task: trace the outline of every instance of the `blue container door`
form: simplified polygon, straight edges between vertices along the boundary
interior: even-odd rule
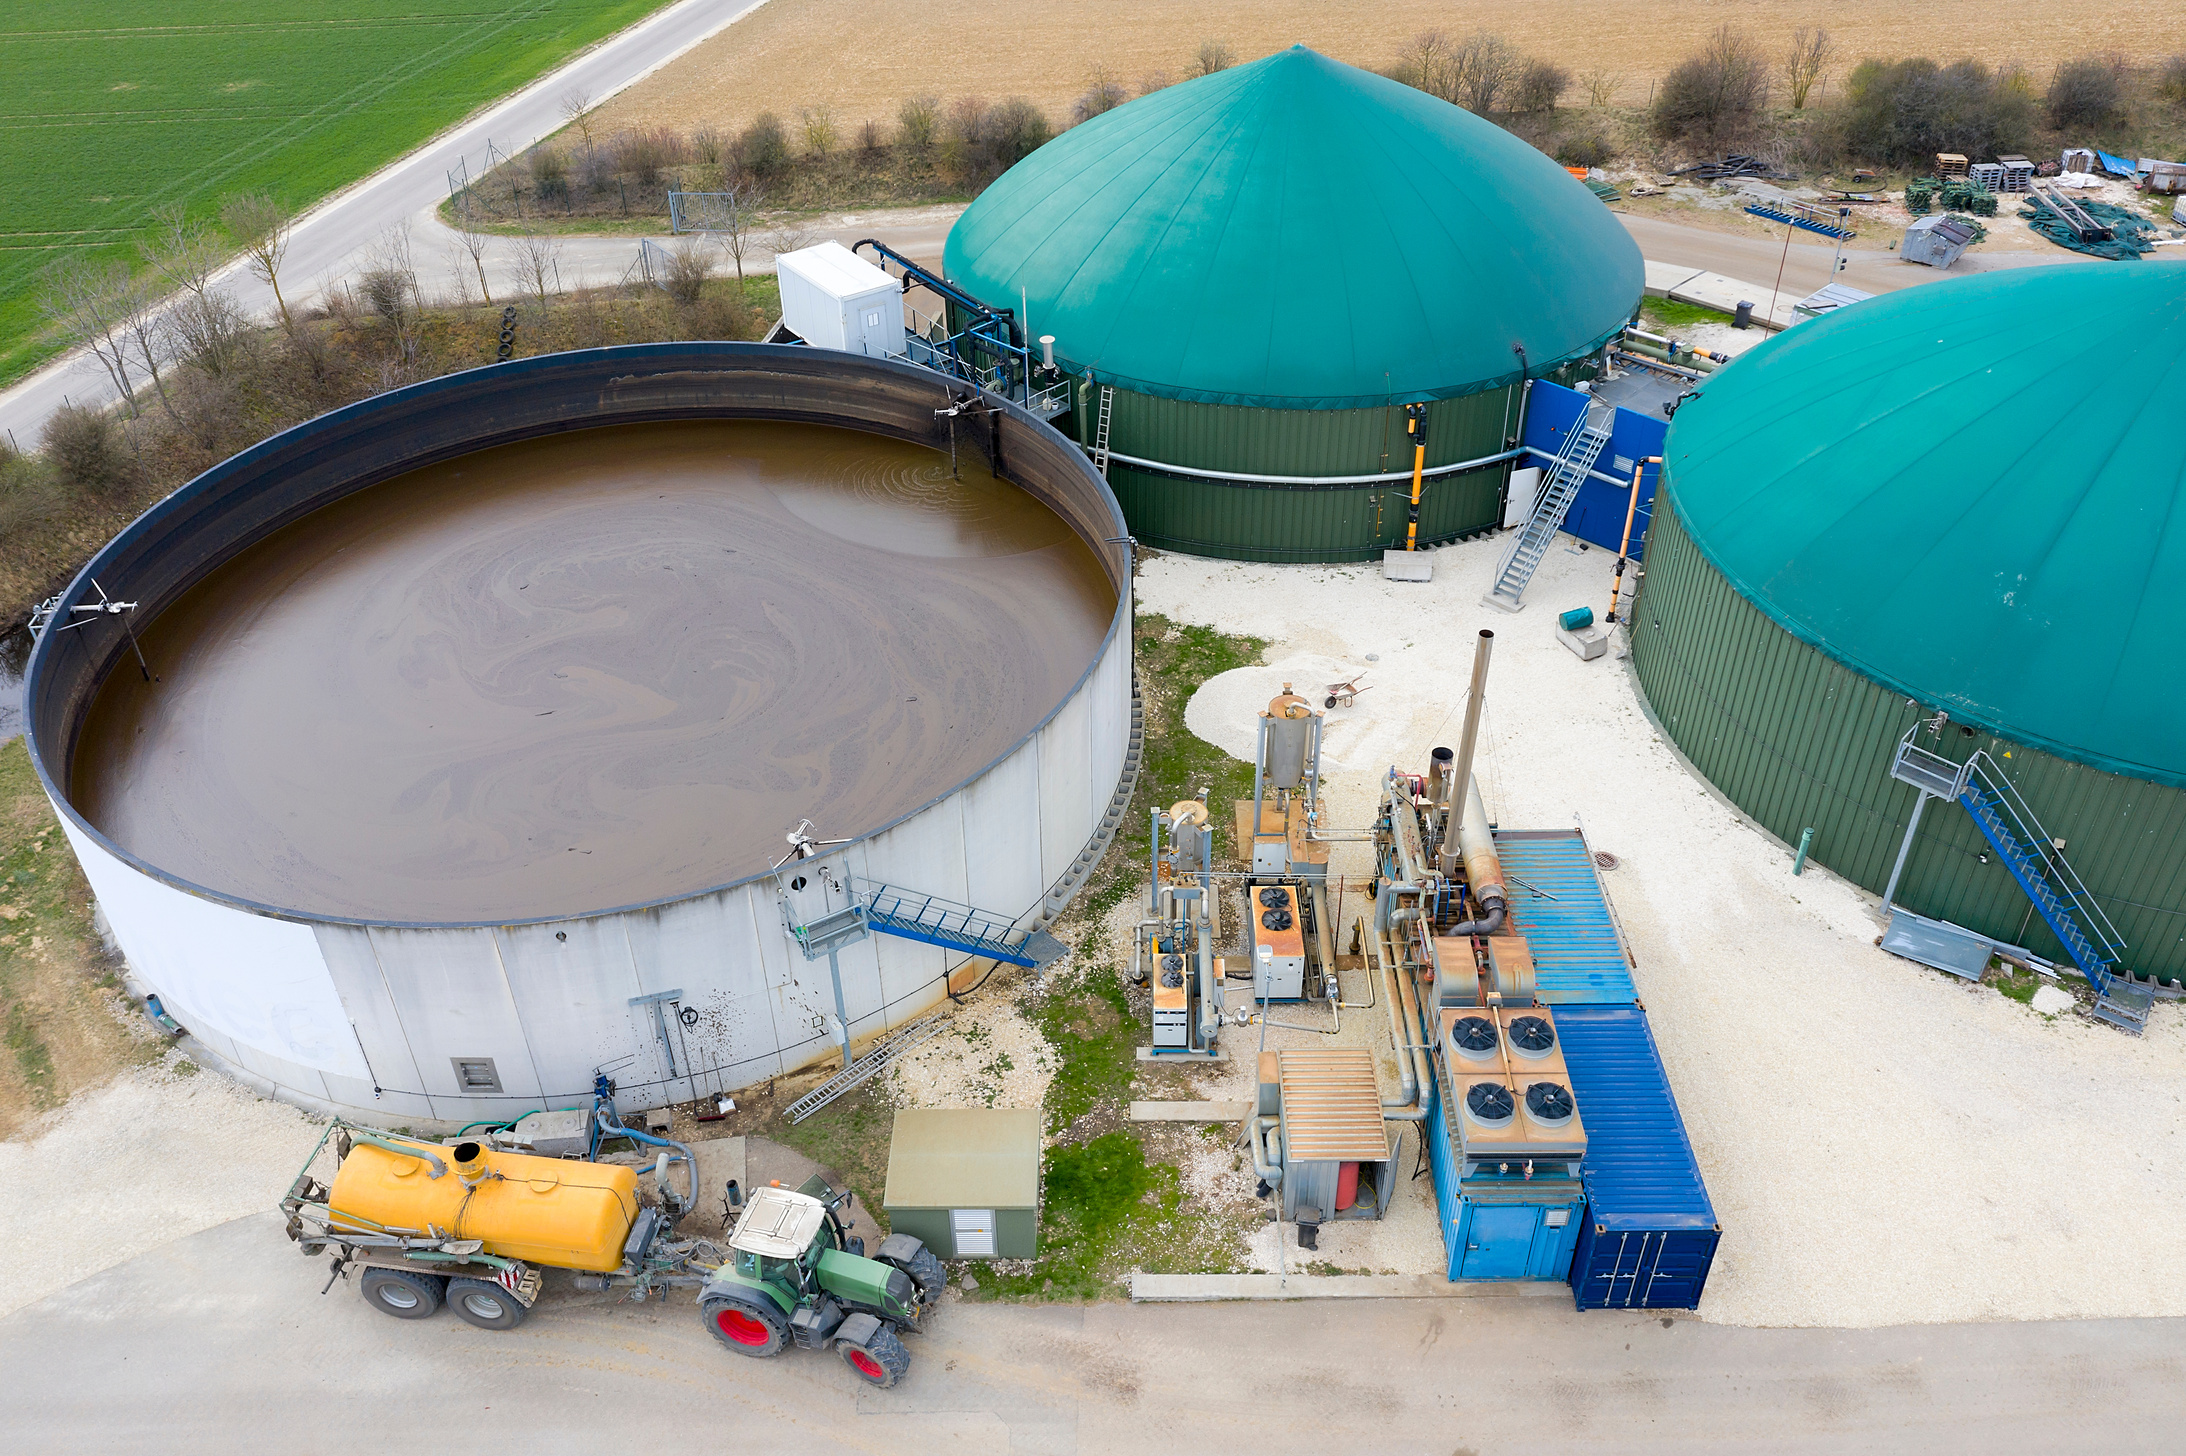
[[[1470,1280],[1511,1280],[1531,1277],[1535,1237],[1540,1224],[1540,1210],[1530,1207],[1472,1206],[1459,1278]]]
[[[1574,1300],[1578,1308],[1697,1308],[1720,1236],[1715,1231],[1615,1231],[1595,1233],[1591,1232],[1573,1267]]]

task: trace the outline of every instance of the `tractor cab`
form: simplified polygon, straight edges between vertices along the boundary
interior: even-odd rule
[[[732,1268],[747,1278],[793,1291],[812,1288],[817,1278],[820,1255],[843,1244],[829,1204],[805,1192],[769,1187],[757,1190],[746,1207],[730,1240]]]

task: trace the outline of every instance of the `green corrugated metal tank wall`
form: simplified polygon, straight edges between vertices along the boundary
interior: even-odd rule
[[[2186,679],[2177,671],[2167,599],[2186,564],[2186,453],[2179,450],[2179,400],[2186,399],[2186,267],[2102,265],[2029,269],[1911,288],[1785,332],[1719,373],[1675,417],[1632,630],[1632,662],[1650,708],[1685,756],[1738,807],[1787,843],[1813,828],[1811,858],[1876,893],[1885,886],[1918,793],[1888,776],[1900,736],[1944,709],[1952,721],[1917,742],[1958,762],[1983,749],[2007,775],[2126,939],[2128,967],[2175,984],[2186,971]],[[1959,804],[1932,804],[1923,815],[1897,896],[1907,907],[2064,960],[2064,952]]]
[[[1428,401],[1429,467],[1499,455],[1515,441],[1523,377],[1575,381],[1638,306],[1644,274],[1638,250],[1614,216],[1560,166],[1500,128],[1416,90],[1298,48],[1157,92],[1076,127],[1024,159],[968,208],[947,240],[947,276],[994,307],[1023,308],[1033,335],[1054,335],[1057,360],[1083,388],[1061,425],[1091,444],[1103,386],[1113,392],[1110,478],[1141,543],[1209,555],[1273,561],[1369,560],[1404,537],[1411,462],[1402,405]],[[1507,461],[1430,481],[1422,495],[1421,539],[1442,542],[1495,525]],[[1404,480],[1322,485],[1320,479],[1387,474]],[[1286,478],[1253,482],[1191,473]]]

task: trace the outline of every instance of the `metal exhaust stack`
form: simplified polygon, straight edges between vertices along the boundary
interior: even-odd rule
[[[1445,875],[1454,875],[1459,865],[1459,836],[1474,797],[1470,789],[1472,770],[1494,636],[1493,631],[1484,629],[1479,633],[1470,687],[1458,753],[1449,775],[1450,828],[1442,840],[1439,867]]]
[[[1472,770],[1494,632],[1480,631],[1460,748],[1450,777],[1451,805],[1449,825],[1440,844],[1439,866],[1445,875],[1453,875],[1462,859],[1469,893],[1480,913],[1477,919],[1460,922],[1449,929],[1453,935],[1485,935],[1500,930],[1506,915],[1506,898],[1500,861],[1488,825],[1484,803]]]

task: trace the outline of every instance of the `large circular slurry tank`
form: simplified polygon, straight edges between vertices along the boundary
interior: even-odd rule
[[[407,388],[309,422],[224,463],[155,507],[102,551],[64,597],[63,612],[105,594],[137,606],[44,635],[27,686],[32,755],[131,968],[216,1058],[295,1099],[401,1121],[467,1121],[580,1098],[605,1068],[633,1107],[733,1090],[829,1054],[839,1039],[834,973],[793,934],[886,884],[1029,926],[1060,909],[1113,825],[1131,776],[1129,561],[1115,501],[1076,449],[1012,407],[986,399],[953,414],[949,382],[914,368],[809,349],[691,343],[549,355]],[[842,1009],[857,1037],[930,1010],[961,952],[878,934],[837,948]],[[801,820],[832,847],[778,877],[769,871]]]

